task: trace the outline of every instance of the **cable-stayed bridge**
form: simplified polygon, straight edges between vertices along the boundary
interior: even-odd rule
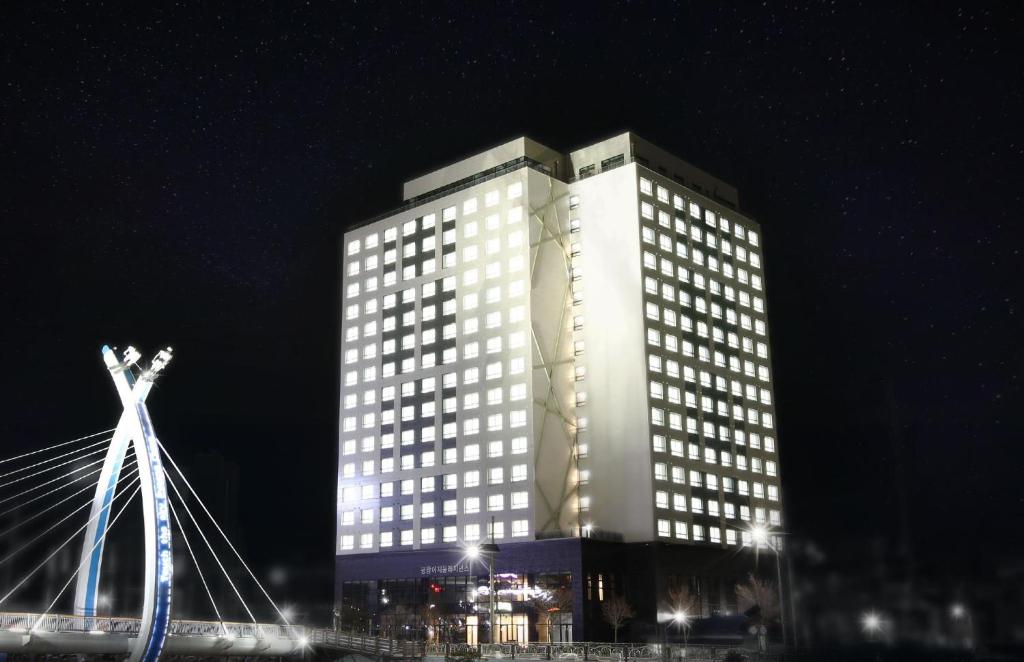
[[[139,352],[130,347],[122,353],[104,345],[101,354],[123,408],[116,427],[0,459],[0,570],[8,571],[0,576],[0,654],[95,654],[123,656],[130,662],[155,662],[162,656],[299,656],[313,647],[385,657],[415,657],[417,652],[397,642],[371,637],[343,636],[290,623],[156,435],[146,403],[154,382],[173,356],[170,349],[161,350],[144,369]],[[111,530],[135,501],[141,502],[143,539],[128,547],[142,560],[141,608],[138,614],[105,614],[100,590],[105,553]],[[198,579],[213,619],[187,620],[172,618],[175,538]],[[224,581],[247,619],[238,623],[225,618],[224,605],[214,598],[213,580]],[[39,598],[31,593],[44,575],[51,581],[37,609],[30,614],[9,610],[16,599],[23,605]],[[244,591],[258,595],[258,606],[244,599]],[[228,566],[244,569],[232,576]]]

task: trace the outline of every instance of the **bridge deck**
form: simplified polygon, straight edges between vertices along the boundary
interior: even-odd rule
[[[116,654],[129,652],[133,641],[139,636],[141,621],[137,618],[71,616],[56,614],[0,613],[0,653],[49,653]],[[309,641],[309,631],[306,627],[287,625],[176,620],[171,622],[164,651],[171,654],[197,655],[202,654],[262,655],[277,656],[299,654]]]
[[[163,652],[175,655],[218,655],[283,656],[298,655],[311,646],[387,658],[421,658],[425,652],[422,644],[292,625],[180,620],[172,620]],[[0,613],[0,653],[93,654],[127,654],[139,634],[142,622],[138,618],[90,617],[56,614]]]

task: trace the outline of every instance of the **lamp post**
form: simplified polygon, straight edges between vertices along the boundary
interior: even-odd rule
[[[779,602],[779,615],[783,638],[783,645],[788,647],[788,638],[786,625],[785,612],[784,595],[782,585],[781,563],[779,550],[771,541],[768,528],[758,525],[751,528],[751,534],[756,547],[756,551],[759,551],[762,546],[766,547],[774,553],[776,563],[777,577],[777,586]]]
[[[964,604],[958,602],[951,605],[950,614],[956,628],[957,634],[963,636],[963,640],[960,643],[967,649],[973,648],[973,628],[973,622],[970,614]]]
[[[471,546],[466,550],[467,557],[471,560],[484,559],[487,565],[488,571],[488,586],[490,630],[489,643],[498,643],[495,638],[496,616],[496,596],[494,570],[494,566],[495,558],[501,549],[493,542],[493,521],[492,523],[492,537],[491,542],[479,545]]]
[[[686,610],[678,610],[673,615],[673,621],[677,624],[677,628],[682,630],[684,641],[684,647],[682,655],[684,658],[687,656],[689,624],[689,617]]]

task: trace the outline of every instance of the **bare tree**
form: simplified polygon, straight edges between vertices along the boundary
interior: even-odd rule
[[[758,579],[753,574],[749,574],[747,581],[736,586],[736,594],[740,611],[745,612],[757,606],[759,611],[755,619],[764,624],[774,623],[780,616],[777,587],[772,581]]]
[[[533,609],[537,617],[536,627],[539,640],[551,642],[553,638],[552,633],[553,626],[561,625],[564,615],[572,612],[572,592],[564,588],[556,588],[548,590],[535,591],[526,602]]]
[[[602,605],[602,614],[605,621],[613,627],[614,638],[613,641],[617,644],[617,637],[619,629],[630,619],[635,616],[635,612],[633,608],[623,596],[612,596],[605,600]]]
[[[426,642],[432,642],[437,641],[440,636],[442,617],[441,611],[435,605],[425,604],[418,609],[418,615],[423,625],[426,625]]]

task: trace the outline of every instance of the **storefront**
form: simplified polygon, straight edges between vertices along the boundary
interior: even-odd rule
[[[720,549],[652,543],[630,543],[574,538],[562,538],[516,543],[502,543],[495,559],[495,642],[550,643],[611,640],[613,633],[601,610],[605,600],[623,596],[637,614],[618,635],[637,641],[660,641],[666,634],[661,616],[671,610],[673,591],[684,589],[691,600],[689,610],[696,620],[737,613],[735,587],[754,569],[752,553],[722,553]],[[449,643],[490,643],[490,601],[488,571],[485,561],[471,562],[460,549],[402,551],[337,557],[336,592],[340,627],[402,639]]]
[[[490,641],[490,595],[488,569],[485,563],[470,561],[453,549],[339,557],[337,589],[340,620],[344,626],[392,637],[442,642],[475,644]],[[578,538],[503,545],[495,561],[495,642],[564,642],[578,640],[582,623],[573,619],[583,595]]]

